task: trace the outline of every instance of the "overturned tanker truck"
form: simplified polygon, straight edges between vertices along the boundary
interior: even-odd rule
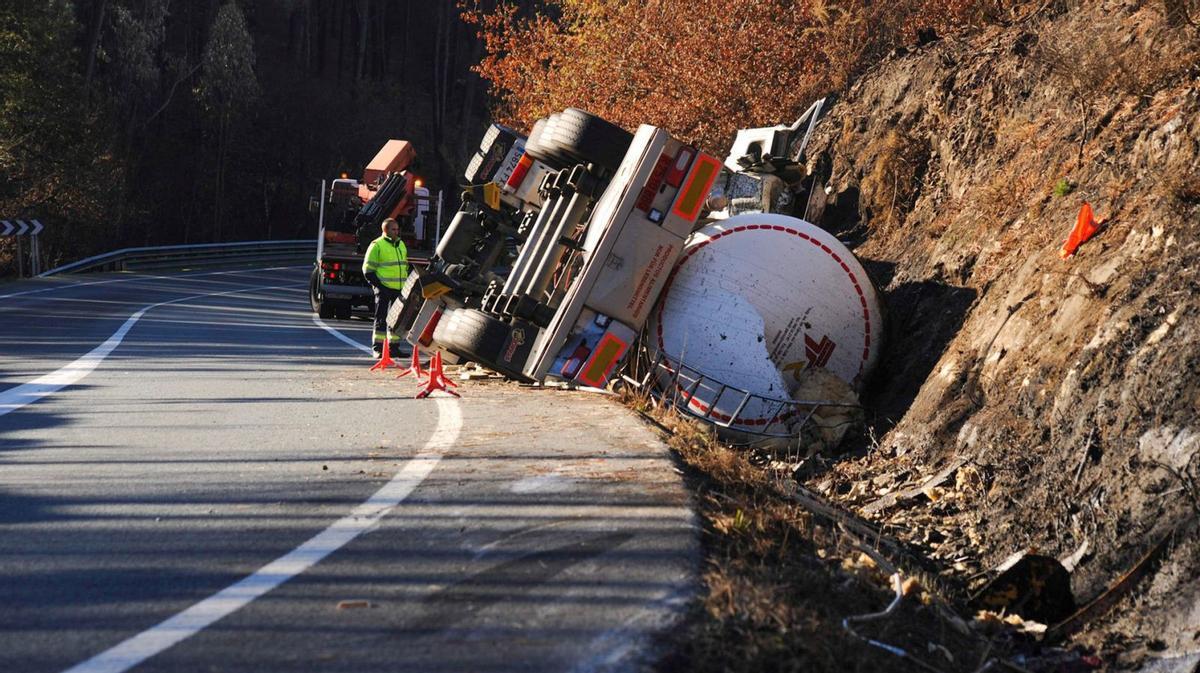
[[[857,394],[878,358],[883,314],[878,294],[855,256],[831,234],[797,216],[806,178],[800,161],[823,104],[818,101],[793,125],[739,131],[729,157],[723,162],[653,126],[643,125],[633,134],[574,107],[535,122],[528,138],[500,125],[490,126],[465,173],[470,188],[426,269],[413,271],[390,315],[395,330],[417,347],[442,350],[448,362],[470,360],[521,382],[556,380],[597,388],[632,382],[717,426],[732,442],[801,438],[808,447],[836,443],[857,406]]]

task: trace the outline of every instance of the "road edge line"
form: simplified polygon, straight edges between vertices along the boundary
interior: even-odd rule
[[[364,503],[295,549],[264,566],[254,573],[158,624],[68,669],[63,673],[122,673],[197,633],[306,570],[374,526],[404,500],[432,471],[440,461],[444,452],[456,441],[462,424],[461,413],[455,400],[447,398],[435,399],[438,407],[438,425],[420,452]]]
[[[372,349],[351,339],[336,329],[328,325],[321,319],[317,316],[313,314],[312,319],[315,324],[343,342],[367,353],[373,353]]]
[[[286,285],[260,286],[191,295],[145,306],[130,315],[121,326],[103,343],[77,359],[54,371],[0,392],[0,416],[19,410],[82,380],[98,367],[121,343],[133,326],[149,311],[159,307],[207,297],[231,295],[257,291],[277,289],[288,289],[296,286]]]

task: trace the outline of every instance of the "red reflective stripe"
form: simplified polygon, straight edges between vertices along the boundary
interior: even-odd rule
[[[696,158],[691,171],[675,202],[672,212],[690,222],[696,219],[704,203],[706,197],[719,172],[721,164],[717,159],[701,152]]]
[[[532,158],[525,154],[523,154],[517,165],[506,182],[506,186],[516,189],[525,178],[533,162]]]
[[[629,344],[611,332],[604,335],[594,349],[590,360],[575,378],[590,386],[597,387],[602,386],[616,363],[625,352]]]
[[[426,326],[418,338],[418,343],[423,346],[429,346],[432,341],[432,337],[437,325],[439,322],[443,312],[439,310],[434,312]]]

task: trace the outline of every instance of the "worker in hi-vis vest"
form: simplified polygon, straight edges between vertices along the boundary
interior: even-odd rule
[[[401,296],[401,290],[408,275],[407,249],[400,237],[400,225],[395,219],[387,218],[381,224],[382,235],[371,242],[366,252],[362,268],[364,276],[373,289],[375,300],[374,325],[372,340],[372,347],[376,356],[381,355],[386,337],[390,342],[392,351],[398,347],[398,339],[390,332],[387,322],[388,310],[393,301]]]

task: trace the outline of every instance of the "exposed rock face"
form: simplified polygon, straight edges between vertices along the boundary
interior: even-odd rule
[[[880,445],[863,459],[841,464],[838,477],[858,480],[889,473],[902,483],[933,472],[956,456],[968,457],[983,478],[983,488],[963,492],[954,507],[925,500],[886,512],[916,531],[923,516],[940,528],[952,520],[963,534],[930,548],[939,557],[972,556],[962,579],[1025,546],[1062,559],[1088,543],[1071,581],[1081,604],[1100,593],[1173,529],[1177,538],[1152,576],[1080,637],[1130,665],[1150,646],[1154,656],[1200,651],[1200,525],[1200,47],[1200,32],[1183,21],[1169,21],[1163,4],[1100,0],[1058,5],[964,41],[943,39],[894,56],[863,78],[833,110],[809,150],[814,166],[826,161],[831,197],[823,226],[851,241],[887,296],[891,325],[887,349],[869,403],[879,416]],[[1099,233],[1065,261],[1058,254],[1083,200],[1108,219]]]

